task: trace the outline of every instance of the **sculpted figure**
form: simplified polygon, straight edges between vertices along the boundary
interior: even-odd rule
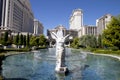
[[[65,41],[69,36],[70,35],[63,36],[63,32],[62,29],[60,29],[56,32],[58,33],[51,32],[51,34],[52,38],[56,40],[56,57],[57,61],[56,62],[56,66],[55,70],[58,72],[59,72],[63,69],[64,69],[65,66],[66,68],[65,61],[65,49],[64,45]]]

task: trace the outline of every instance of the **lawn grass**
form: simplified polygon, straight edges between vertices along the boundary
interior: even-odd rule
[[[92,52],[96,54],[107,54],[116,55],[120,55],[120,50],[113,50],[109,49],[97,48],[85,48],[81,50]]]
[[[95,49],[97,50],[93,51],[93,53],[97,53],[108,54],[113,54],[120,55],[120,50],[115,51],[103,49]]]

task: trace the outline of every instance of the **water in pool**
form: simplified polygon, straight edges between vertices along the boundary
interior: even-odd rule
[[[60,75],[55,73],[55,67],[56,63],[55,50],[54,48],[50,48],[48,49],[44,49],[33,52],[27,52],[27,54],[23,54],[8,56],[3,62],[2,69],[3,67],[2,73],[3,77],[7,78],[5,79],[26,80],[120,80],[120,61],[114,58],[102,56],[99,56],[85,53],[81,53],[80,50],[78,50],[67,48],[66,51],[66,64],[69,70],[70,71],[68,75]]]

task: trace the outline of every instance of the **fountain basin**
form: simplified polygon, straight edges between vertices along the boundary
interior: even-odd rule
[[[66,64],[69,70],[69,74],[64,76],[65,75],[60,75],[56,74],[55,70],[55,61],[56,63],[55,54],[55,49],[51,48],[49,49],[44,49],[37,52],[28,52],[28,54],[24,54],[8,56],[4,61],[3,59],[2,72],[2,76],[7,80],[11,79],[10,80],[14,79],[19,80],[19,79],[34,80],[119,80],[120,78],[120,62],[118,59],[110,57],[105,56],[101,56],[90,54],[87,55],[85,54],[80,53],[80,51],[72,49],[72,50],[68,48],[66,50]],[[36,59],[36,54],[40,54],[38,56]]]

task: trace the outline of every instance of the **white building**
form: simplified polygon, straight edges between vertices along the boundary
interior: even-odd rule
[[[43,23],[41,23],[36,19],[34,19],[34,34],[37,35],[43,34],[43,30],[44,28],[42,24]]]
[[[33,22],[34,17],[33,15],[30,4],[29,0],[0,0],[0,29],[3,30],[10,30],[14,32],[26,32],[33,33],[33,27],[34,29]]]
[[[84,25],[86,26],[82,27],[82,35],[92,35],[97,36],[97,27],[92,25]]]
[[[75,11],[74,9],[70,18],[69,25],[70,23],[70,29],[78,31],[78,37],[80,37],[84,35],[92,35],[99,36],[97,35],[102,34],[103,30],[107,28],[108,27],[106,27],[109,22],[111,21],[112,15],[111,14],[107,14],[96,20],[96,26],[87,25],[83,25],[83,11],[80,9],[76,9]]]
[[[1,26],[2,18],[2,6],[3,0],[0,0],[0,24]]]
[[[74,9],[70,18],[69,25],[70,23],[70,29],[77,30],[81,29],[81,28],[83,25],[83,11],[80,9],[76,9],[75,11]]]
[[[95,26],[87,25],[83,26],[83,11],[80,9],[75,9],[77,10],[73,10],[72,15],[70,18],[70,29],[75,30],[78,32],[78,37],[80,37],[84,35],[95,35],[96,37],[97,33],[97,27]]]
[[[96,20],[97,31],[97,35],[102,34],[104,29],[105,29],[107,28],[107,24],[111,21],[112,17],[112,15],[111,14],[107,14],[105,15],[100,18]]]

